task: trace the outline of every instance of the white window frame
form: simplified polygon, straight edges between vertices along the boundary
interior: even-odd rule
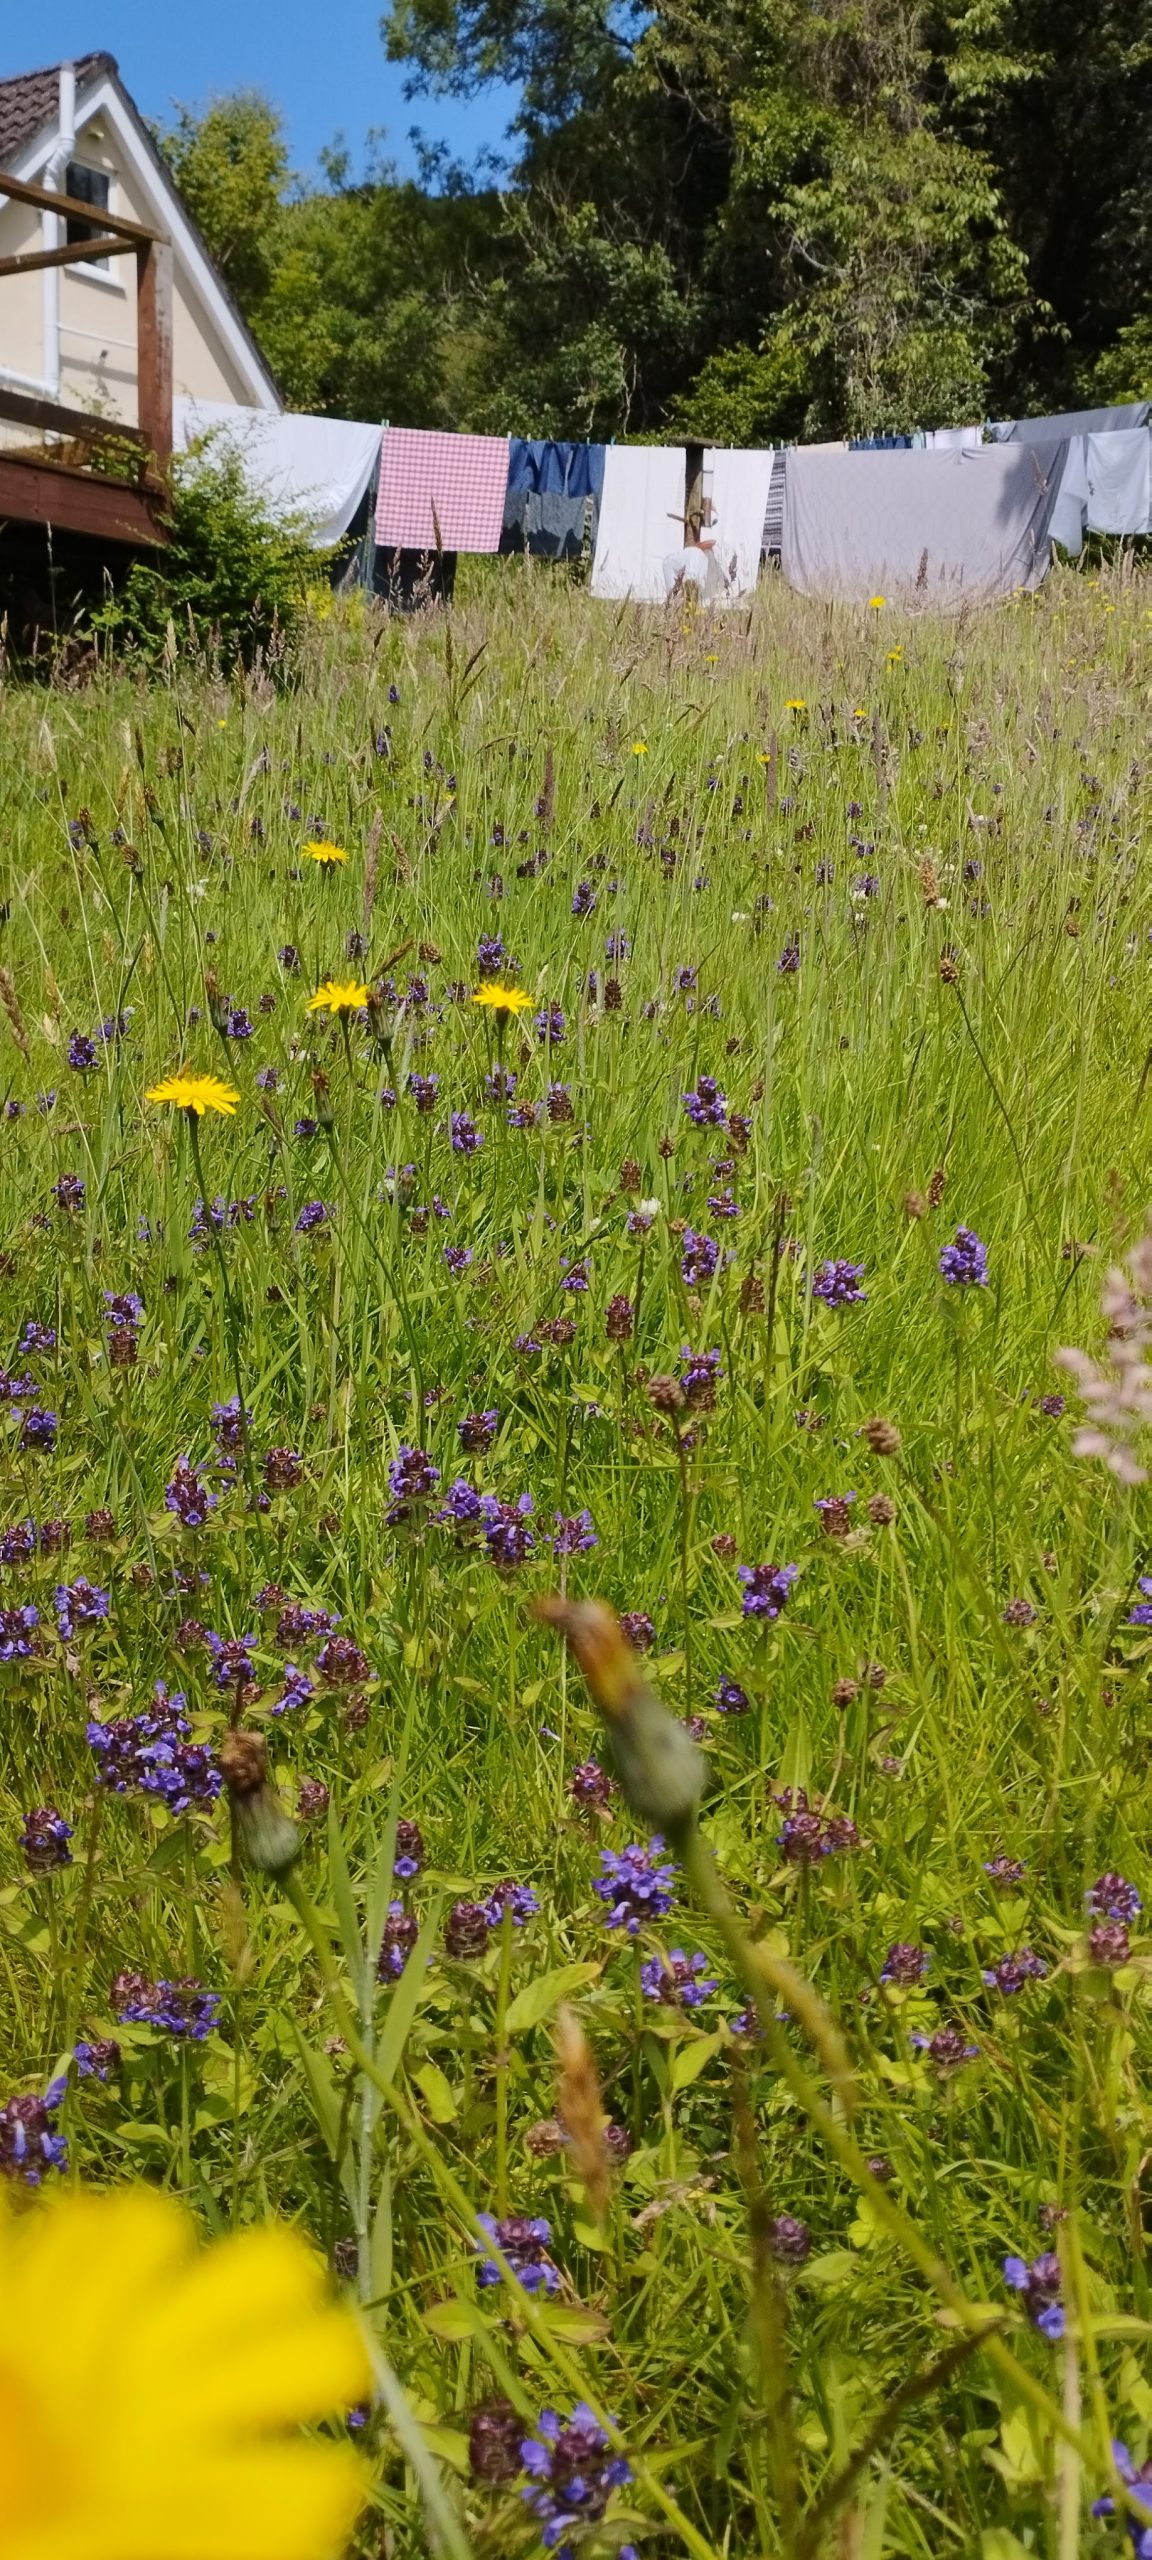
[[[96,285],[122,298],[128,289],[124,278],[118,270],[125,264],[124,260],[107,258],[96,261],[78,256],[66,262],[65,271],[68,275]],[[85,169],[108,180],[109,201],[106,210],[113,213],[116,209],[113,200],[116,183],[115,172],[84,160],[81,152],[75,151],[68,165]],[[92,207],[94,227],[100,208]]]

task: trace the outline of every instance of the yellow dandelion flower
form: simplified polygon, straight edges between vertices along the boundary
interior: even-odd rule
[[[512,1016],[532,1008],[535,999],[522,989],[504,985],[494,981],[487,981],[474,991],[471,1000],[475,1003],[503,1014]]]
[[[367,984],[357,981],[339,982],[331,980],[322,983],[306,1006],[308,1013],[328,1012],[335,1016],[358,1011],[364,1008],[368,1002],[370,990]]]
[[[301,849],[304,856],[325,867],[347,863],[349,857],[346,850],[326,840],[308,840]]]
[[[237,1090],[212,1074],[195,1074],[182,1070],[146,1090],[145,1100],[158,1104],[169,1103],[201,1118],[210,1111],[226,1116],[234,1116],[240,1097]]]
[[[299,2439],[298,2425],[354,2404],[371,2387],[369,2360],[354,2316],[328,2294],[322,2267],[299,2235],[276,2224],[245,2230],[200,2249],[192,2220],[174,2199],[147,2187],[62,2196],[34,2213],[16,2213],[0,2199],[0,2296],[6,2308],[0,2350],[0,2548],[19,2560],[236,2560],[336,2560],[365,2497],[366,2475],[351,2447]]]
[[[901,643],[888,650],[885,661],[890,665],[898,664],[903,655],[903,647]]]
[[[861,721],[866,720],[869,716],[867,707],[858,706],[854,708],[852,716],[855,721]]]
[[[641,756],[646,755],[649,751],[647,743],[641,739],[633,742],[631,751],[634,756]]]
[[[794,697],[788,699],[785,704],[785,709],[796,713],[807,712],[808,705],[804,697]]]
[[[879,610],[886,606],[887,599],[881,594],[875,594],[869,600],[869,608],[872,610]]]

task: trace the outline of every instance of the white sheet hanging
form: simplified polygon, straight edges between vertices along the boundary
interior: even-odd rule
[[[1087,522],[1090,530],[1117,535],[1145,534],[1152,528],[1152,429],[1144,427],[1088,435],[1087,441]]]
[[[757,586],[774,456],[773,449],[740,451],[724,448],[707,448],[704,457],[704,471],[711,474],[712,503],[721,534],[715,551],[725,578],[726,601],[734,601],[753,592]]]
[[[608,446],[605,453],[605,471],[590,592],[603,599],[663,602],[665,590],[662,564],[667,553],[682,544],[686,493],[686,458],[684,448]]]
[[[246,477],[274,512],[300,513],[309,519],[316,548],[330,547],[345,533],[369,485],[378,460],[382,431],[379,425],[294,413],[280,414],[178,395],[172,404],[175,449],[184,450],[199,437],[211,435],[227,441],[241,455]]]

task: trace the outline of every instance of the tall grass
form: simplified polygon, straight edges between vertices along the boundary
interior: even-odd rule
[[[119,2043],[110,2078],[69,2073],[64,2176],[177,2184],[212,2228],[272,2212],[300,2218],[368,2307],[382,2358],[366,2554],[538,2548],[517,2479],[476,2478],[474,2409],[504,2399],[525,2422],[584,2397],[617,2428],[633,2472],[591,2539],[656,2552],[1012,2555],[1104,2550],[1123,2526],[1089,2520],[1117,2435],[1141,2458],[1152,2430],[1144,2213],[1148,1955],[1092,1960],[1084,1896],[1105,1870],[1146,1888],[1147,1636],[1129,1618],[1148,1557],[1145,1495],[1070,1450],[1076,1400],[1053,1351],[1102,1344],[1101,1282],[1143,1231],[1149,1188],[1152,601],[1122,565],[967,622],[819,611],[773,591],[725,620],[615,612],[508,563],[474,576],[451,620],[374,623],[342,608],[310,625],[294,690],[173,666],[168,682],[1,694],[3,1362],[9,1379],[3,1520],[72,1523],[67,1553],[6,1554],[1,1605],[39,1609],[33,1652],[0,1666],[0,1959],[10,2091],[43,2091],[80,2039]],[[859,2146],[968,2303],[993,2307],[1008,2364],[965,2336],[754,2031],[724,1933],[688,1896],[631,1941],[593,1892],[602,1854],[640,1836],[619,1795],[582,1810],[572,1772],[601,1752],[592,1704],[527,1601],[557,1584],[651,1619],[650,1677],[675,1712],[703,1719],[712,1777],[703,1825],[749,1937],[798,1969],[848,2040]],[[185,1693],[194,1734],[218,1749],[230,1709],[266,1735],[277,1787],[306,1817],[293,1898],[239,1863],[224,1800],[186,1815],[100,1789],[86,1724],[140,1711],[158,1679]],[[626,2158],[600,2218],[556,2125],[555,2020],[564,1999],[578,2012]],[[475,2212],[547,2216],[555,2291],[480,2284]],[[513,1567],[434,1517],[456,1477],[507,1502],[531,1493],[533,1552]],[[219,2024],[195,2043],[120,2016],[112,1985],[126,1969],[219,1993]],[[334,1686],[255,1598],[266,1583],[338,1616],[369,1674]],[[468,1959],[445,1953],[445,1914],[516,1876],[540,1907]],[[240,1108],[194,1133],[144,1091],[183,1062],[234,1081]],[[479,938],[500,934],[535,1005],[506,1029],[473,1002]],[[1066,2340],[1034,2329],[1001,2264],[1059,2251]],[[788,1857],[786,1789],[856,1825],[858,1845],[804,1861]],[[640,1968],[662,1949],[708,1958],[700,2007],[646,1994]],[[349,1034],[305,1003],[330,977],[396,986]],[[71,1866],[29,1873],[21,1818],[47,1803],[73,1826]],[[777,1619],[744,1616],[738,1565],[801,1568]],[[52,1590],[82,1574],[111,1595],[107,1619],[61,1638]],[[220,1689],[198,1624],[252,1646],[256,1694]],[[218,1496],[203,1528],[184,1529],[164,1490],[185,1453]],[[403,1444],[427,1450],[441,1482],[398,1519],[388,1475]],[[667,1411],[684,1350],[720,1354],[714,1405]],[[960,1226],[987,1248],[987,1285],[948,1286],[938,1260]],[[376,1983],[389,1902],[422,1926],[402,1973]],[[862,1265],[863,1301],[830,1308],[811,1287],[826,1258]],[[136,1361],[116,1365],[107,1295],[140,1297]],[[981,1977],[1024,1945],[1048,1968],[1007,1998]],[[695,1126],[682,1097],[714,1077],[738,1124]],[[824,2090],[828,2057],[794,2004],[784,2034]],[[211,1408],[237,1396],[251,1419],[223,1468]],[[299,1453],[300,1481],[257,1502],[270,1446]],[[555,1517],[588,1510],[598,1544],[554,1557]],[[421,1825],[423,1872],[392,1878],[397,1819]],[[712,1277],[684,1279],[685,1227],[722,1248]],[[931,1958],[921,1984],[880,1981],[894,1943]],[[919,2044],[946,2023],[975,2055],[945,2069]],[[88,1069],[68,1066],[69,1039],[122,1017]],[[286,1653],[311,1675],[312,1697],[278,1715]],[[54,1449],[26,1447],[29,1403],[59,1415]],[[236,1217],[192,1234],[202,1179]],[[494,1408],[491,1445],[469,1455],[457,1425]],[[493,1071],[514,1072],[522,1128],[490,1096]],[[27,1321],[56,1329],[55,1350],[20,1349]],[[483,1133],[476,1153],[453,1149],[451,1113]],[[348,852],[329,869],[301,856],[318,836]],[[634,1311],[631,1338],[605,1330],[615,1298]],[[440,1079],[422,1112],[410,1076]]]

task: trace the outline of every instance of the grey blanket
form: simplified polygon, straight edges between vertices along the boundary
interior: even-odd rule
[[[930,609],[954,609],[1039,585],[1051,561],[1050,520],[1067,458],[1066,443],[902,452],[844,452],[795,449],[787,457],[782,548],[782,574],[802,594],[867,602],[874,596]]]

